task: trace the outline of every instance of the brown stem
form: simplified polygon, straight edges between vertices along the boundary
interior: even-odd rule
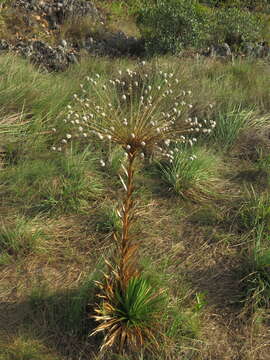
[[[120,282],[121,290],[124,291],[130,276],[129,261],[127,257],[128,253],[130,250],[131,241],[130,236],[130,227],[132,223],[132,212],[134,205],[133,201],[132,196],[134,189],[133,183],[134,175],[134,171],[133,167],[134,165],[134,161],[136,157],[136,153],[130,152],[128,155],[127,180],[127,184],[126,194],[123,201],[122,229],[122,235],[120,241],[120,259],[119,270]]]

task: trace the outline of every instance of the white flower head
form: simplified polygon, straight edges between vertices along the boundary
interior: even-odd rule
[[[164,142],[166,146],[169,146],[170,144],[170,139],[166,139]]]

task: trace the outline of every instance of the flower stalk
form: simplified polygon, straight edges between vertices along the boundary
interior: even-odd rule
[[[134,162],[136,158],[136,152],[129,152],[128,155],[127,178],[127,182],[126,187],[125,196],[123,200],[123,204],[121,217],[122,223],[122,232],[120,240],[119,249],[119,253],[120,257],[119,262],[119,274],[121,290],[124,292],[126,288],[127,284],[131,277],[137,274],[136,266],[134,261],[136,257],[135,256],[138,247],[134,244],[132,244],[132,238],[130,235],[130,230],[135,217],[135,203],[133,198],[134,186]]]

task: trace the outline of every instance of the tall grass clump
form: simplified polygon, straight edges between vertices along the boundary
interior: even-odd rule
[[[253,111],[249,110],[244,110],[239,107],[238,108],[234,108],[226,113],[220,111],[216,119],[216,126],[213,132],[211,139],[217,146],[222,146],[222,150],[230,150],[235,143],[239,136],[241,132],[251,126],[255,116]]]
[[[2,223],[0,233],[0,263],[13,259],[16,260],[24,257],[36,251],[40,245],[45,236],[43,230],[37,224],[34,220],[30,221],[23,217],[17,217],[14,221],[7,224]]]
[[[201,200],[213,197],[218,180],[219,182],[218,170],[220,163],[218,158],[214,155],[202,148],[196,147],[192,148],[184,147],[175,149],[177,150],[172,163],[168,162],[162,162],[158,163],[158,168],[162,178],[172,191],[177,194],[186,199],[197,200]]]
[[[256,229],[261,226],[263,226],[265,232],[268,232],[270,228],[270,201],[269,194],[267,193],[258,194],[255,190],[253,186],[246,189],[246,193],[245,197],[240,204],[235,217],[236,224],[240,231],[246,230],[250,231]]]
[[[250,306],[252,310],[262,307],[269,308],[270,304],[270,249],[269,245],[270,243],[269,234],[265,233],[264,225],[259,225],[254,234],[254,238],[250,246],[243,269],[243,275],[242,284],[245,298],[243,300],[248,308]]]
[[[182,90],[176,74],[164,72],[157,69],[151,73],[147,72],[147,68],[143,62],[136,71],[129,69],[119,70],[118,74],[110,79],[105,78],[97,73],[94,77],[87,76],[85,84],[81,84],[81,94],[74,94],[74,103],[68,107],[62,124],[65,124],[58,133],[55,128],[55,141],[61,143],[52,147],[54,151],[61,151],[68,143],[72,143],[79,139],[87,143],[97,139],[104,143],[105,154],[100,160],[100,165],[105,167],[109,160],[108,152],[112,144],[121,146],[124,151],[124,160],[121,165],[122,171],[119,177],[123,187],[124,195],[117,213],[121,222],[121,231],[113,234],[116,247],[115,253],[111,260],[107,262],[109,273],[105,275],[105,280],[98,283],[101,301],[97,306],[95,319],[100,323],[92,334],[101,332],[105,334],[101,350],[115,349],[123,355],[131,350],[147,348],[153,350],[158,348],[159,338],[158,320],[161,315],[160,306],[163,297],[162,290],[155,289],[149,284],[141,273],[137,263],[140,239],[134,228],[139,211],[136,199],[135,185],[136,165],[140,159],[144,159],[147,153],[154,153],[161,157],[165,157],[173,162],[176,145],[185,143],[191,146],[197,141],[197,135],[204,133],[209,134],[215,126],[215,122],[211,120],[200,121],[189,116],[192,106],[190,102],[190,92]]]

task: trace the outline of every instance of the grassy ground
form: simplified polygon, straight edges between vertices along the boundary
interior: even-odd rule
[[[269,204],[270,144],[269,135],[270,85],[269,64],[260,61],[248,62],[244,60],[226,63],[210,60],[180,59],[165,57],[152,60],[146,67],[151,74],[157,68],[177,71],[180,78],[179,90],[192,90],[192,115],[201,118],[208,116],[218,123],[211,137],[200,140],[194,149],[197,159],[190,167],[180,160],[172,170],[168,163],[158,167],[154,161],[141,164],[137,178],[138,194],[142,208],[138,229],[141,235],[140,261],[145,272],[153,277],[157,284],[167,289],[169,305],[163,317],[169,342],[165,344],[167,359],[218,360],[251,360],[268,359],[270,342],[269,327],[269,248],[270,209]],[[122,192],[117,175],[122,155],[121,150],[114,148],[112,166],[103,168],[99,162],[104,151],[95,139],[87,146],[75,143],[64,153],[53,153],[53,128],[61,124],[65,107],[79,90],[84,77],[98,73],[107,80],[120,69],[139,67],[135,60],[86,59],[63,74],[41,74],[24,60],[2,54],[0,58],[1,67],[0,104],[0,217],[0,359],[7,360],[72,360],[97,358],[101,337],[87,337],[95,325],[90,317],[96,300],[93,280],[101,276],[99,270],[104,269],[103,256],[109,256],[113,246],[112,233],[120,227],[114,211]],[[121,359],[109,353],[104,359]],[[151,356],[151,360],[166,358]]]

